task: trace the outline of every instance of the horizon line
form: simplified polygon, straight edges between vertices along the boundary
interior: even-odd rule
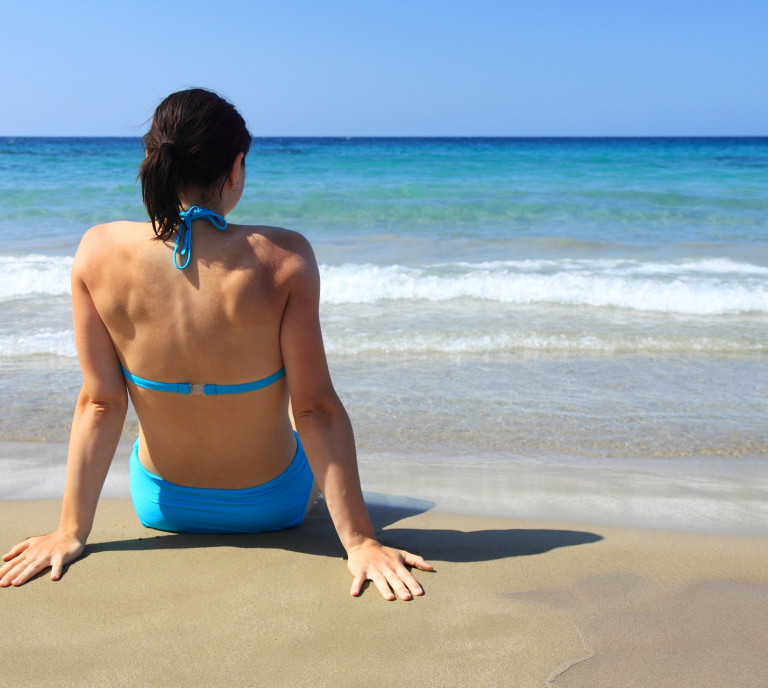
[[[399,134],[360,134],[356,135],[334,134],[313,135],[309,134],[278,134],[253,136],[253,140],[268,139],[326,139],[343,140],[366,139],[510,139],[514,140],[537,139],[697,139],[745,139],[768,138],[768,133],[764,134],[591,134],[587,135],[569,134],[526,134],[522,135],[474,134],[409,134],[405,135]],[[105,134],[90,135],[74,134],[0,134],[0,139],[141,139],[144,135],[127,135]]]

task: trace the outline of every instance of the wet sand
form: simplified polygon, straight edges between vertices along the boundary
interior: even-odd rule
[[[765,686],[768,682],[763,646],[768,633],[768,538],[678,533],[594,525],[526,521],[445,513],[409,500],[371,505],[373,520],[384,542],[419,552],[438,568],[435,574],[418,574],[427,594],[410,602],[386,602],[370,587],[357,600],[348,595],[352,580],[322,502],[299,530],[281,533],[234,536],[169,535],[140,527],[127,499],[103,499],[85,555],[55,584],[44,575],[19,588],[0,590],[5,632],[0,673],[2,684],[26,686],[381,686],[405,683],[426,686],[602,687]],[[47,531],[57,522],[59,501],[2,501],[2,549],[27,536]]]

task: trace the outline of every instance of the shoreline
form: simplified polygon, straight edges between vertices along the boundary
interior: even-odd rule
[[[768,536],[768,464],[760,459],[709,457],[671,457],[652,459],[586,459],[582,457],[535,457],[489,452],[462,453],[428,452],[377,452],[361,450],[359,456],[360,475],[367,503],[426,503],[443,513],[543,521],[592,522],[607,526],[724,535]],[[59,499],[63,492],[67,444],[50,442],[0,442],[0,501]],[[129,498],[128,461],[134,440],[121,440],[102,492],[102,498]]]
[[[330,520],[321,502],[299,530],[239,536],[171,535],[140,527],[128,500],[103,499],[86,552],[56,584],[42,576],[19,588],[0,590],[5,616],[25,625],[4,647],[0,678],[10,683],[44,686],[139,686],[148,683],[167,686],[217,685],[223,678],[233,686],[385,686],[403,678],[420,685],[463,686],[643,686],[678,685],[759,687],[768,681],[763,645],[768,629],[764,608],[768,587],[768,538],[703,535],[450,514],[411,504],[373,504],[371,510],[375,527],[385,543],[417,551],[437,566],[434,574],[417,574],[427,594],[410,602],[385,602],[369,587],[358,600],[347,595],[351,584]],[[2,539],[12,542],[45,529],[58,514],[58,501],[3,501]]]

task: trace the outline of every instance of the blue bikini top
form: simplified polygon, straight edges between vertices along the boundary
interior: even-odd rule
[[[152,390],[192,395],[202,395],[209,396],[244,393],[264,388],[274,383],[285,375],[285,367],[282,368],[275,373],[262,379],[247,383],[227,385],[207,384],[173,383],[158,382],[142,378],[132,374],[125,367],[121,365],[125,378],[140,387]]]
[[[209,396],[244,393],[264,388],[277,381],[285,375],[284,367],[271,375],[259,380],[247,383],[228,385],[177,383],[167,383],[148,380],[132,374],[125,367],[121,365],[124,376],[129,381],[140,387],[152,390],[193,395],[204,395]],[[223,216],[209,209],[192,206],[187,210],[179,213],[182,222],[177,229],[177,233],[173,256],[174,264],[177,269],[184,270],[188,265],[191,258],[191,222],[197,219],[208,218],[215,227],[223,232],[227,227],[227,222]],[[180,265],[178,255],[186,258],[184,263]]]

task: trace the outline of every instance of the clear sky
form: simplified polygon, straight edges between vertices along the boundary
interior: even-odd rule
[[[0,0],[3,37],[0,52],[0,135],[141,135],[155,106],[168,93],[191,86],[204,86],[222,93],[238,107],[256,136],[345,135],[497,135],[501,136],[604,135],[768,135],[768,0],[219,0],[68,0]]]

